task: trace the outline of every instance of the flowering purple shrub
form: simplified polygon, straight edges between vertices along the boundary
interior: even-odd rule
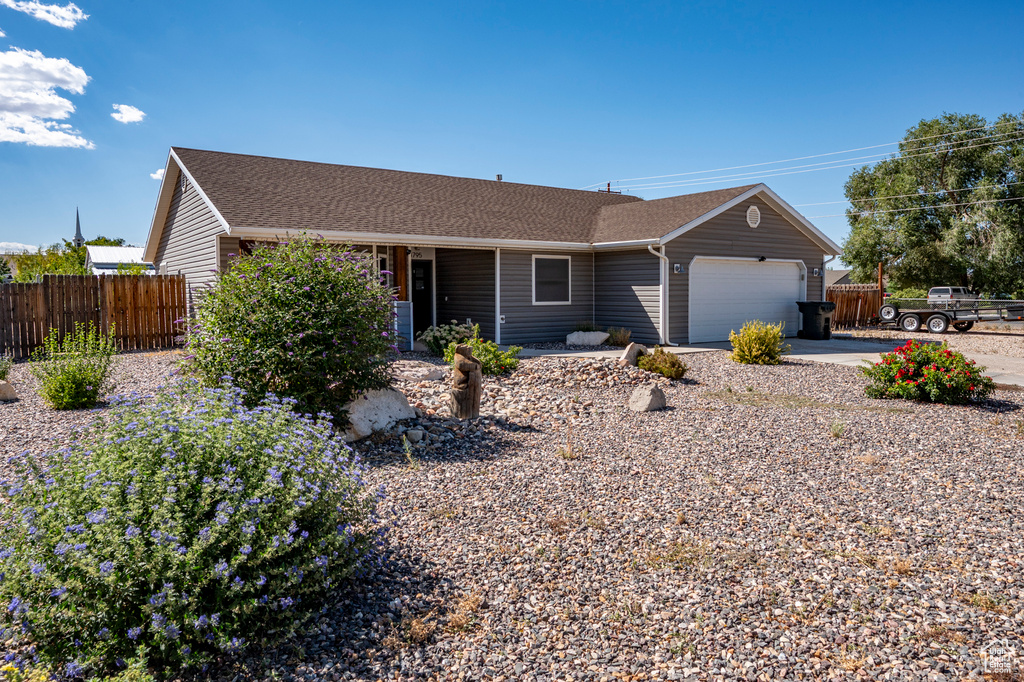
[[[362,478],[362,467],[325,419],[312,419],[293,412],[291,401],[270,396],[254,408],[246,407],[242,391],[229,385],[204,391],[191,379],[144,402],[133,399],[119,401],[69,447],[40,459],[27,454],[15,460],[16,474],[0,488],[0,619],[15,645],[32,644],[41,660],[55,669],[112,670],[125,662],[144,660],[157,671],[204,663],[217,653],[270,642],[301,630],[311,617],[321,612],[336,589],[378,560],[382,529],[374,515],[382,490],[370,490]]]
[[[303,237],[287,243],[258,245],[252,253],[237,258],[200,300],[188,339],[192,370],[209,385],[215,385],[227,374],[255,400],[268,392],[294,398],[300,411],[314,413],[325,411],[344,422],[343,406],[363,391],[387,387],[390,382],[389,355],[396,351],[392,328],[392,293],[382,284],[370,258],[350,249]]]

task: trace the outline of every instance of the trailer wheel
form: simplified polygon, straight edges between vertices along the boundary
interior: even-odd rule
[[[890,322],[894,320],[898,315],[898,310],[895,305],[889,304],[884,304],[879,311],[879,316],[883,321]]]
[[[960,321],[954,322],[952,326],[959,332],[966,332],[973,328],[975,321],[969,320],[967,321]]]
[[[904,316],[900,321],[900,325],[903,330],[909,332],[916,332],[920,330],[922,323],[920,316],[912,313]]]
[[[927,328],[929,332],[941,334],[946,332],[950,324],[949,319],[944,315],[936,314],[929,317],[927,321]]]

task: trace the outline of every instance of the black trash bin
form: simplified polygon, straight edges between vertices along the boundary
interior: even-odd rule
[[[799,338],[814,340],[831,340],[831,322],[836,306],[835,302],[821,301],[796,302],[802,315],[802,328],[798,333]]]

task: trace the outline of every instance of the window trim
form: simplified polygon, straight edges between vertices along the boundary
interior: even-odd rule
[[[539,306],[551,306],[572,305],[572,256],[568,255],[533,254],[531,265],[532,269],[531,286],[531,293],[532,305]],[[536,298],[536,261],[538,258],[556,260],[563,260],[568,261],[568,291],[569,295],[568,300],[562,301],[547,301],[539,302]]]

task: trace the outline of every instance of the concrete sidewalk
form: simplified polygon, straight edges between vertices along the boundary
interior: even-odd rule
[[[786,339],[791,347],[790,358],[794,359],[858,367],[864,364],[878,362],[882,353],[890,351],[902,343],[895,340],[890,344],[858,340],[836,336],[827,341],[817,341],[795,338]],[[975,354],[965,353],[966,357],[986,368],[985,374],[991,377],[996,383],[1024,387],[1024,358],[990,354]],[[550,356],[592,358],[618,358],[622,351],[585,351],[524,349],[519,357],[539,357]],[[726,350],[731,350],[731,343],[721,342],[695,344],[677,347],[664,347],[669,351],[680,354]]]

